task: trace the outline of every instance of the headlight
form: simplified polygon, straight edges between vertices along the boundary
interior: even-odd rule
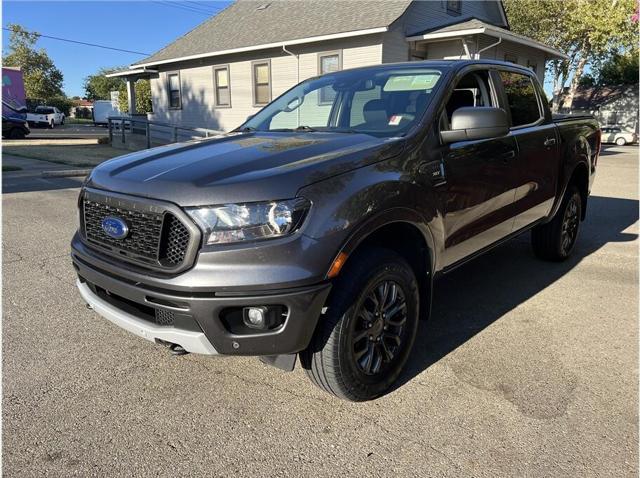
[[[292,233],[300,227],[310,207],[310,202],[302,197],[294,199],[278,201],[227,205],[186,208],[186,212],[192,217],[204,233],[204,243],[208,245],[238,242],[281,237]]]

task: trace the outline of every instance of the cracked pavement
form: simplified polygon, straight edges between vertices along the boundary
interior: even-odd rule
[[[370,403],[351,404],[332,398],[313,387],[299,367],[290,375],[264,365],[254,358],[171,357],[165,349],[128,334],[86,309],[76,290],[67,248],[77,222],[75,205],[78,190],[55,180],[18,183],[3,198],[3,476],[354,476],[637,476],[638,470],[638,239],[638,148],[614,146],[603,155],[574,258],[563,264],[546,264],[533,258],[526,234],[444,277],[436,286],[432,321],[421,324],[418,341],[406,372],[394,392]]]

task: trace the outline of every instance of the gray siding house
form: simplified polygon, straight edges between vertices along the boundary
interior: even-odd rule
[[[639,84],[632,85],[622,85],[583,87],[578,88],[572,102],[571,109],[566,108],[561,104],[560,113],[575,114],[587,113],[593,114],[602,126],[619,126],[623,131],[633,133],[640,134],[639,115]]]
[[[151,56],[131,66],[128,70],[110,75],[126,77],[129,87],[130,112],[133,112],[133,82],[140,78],[149,78],[151,82],[153,110],[148,119],[184,126],[226,131],[237,127],[266,104],[300,81],[331,71],[392,62],[429,59],[456,59],[483,58],[504,60],[531,67],[542,80],[546,61],[565,55],[533,40],[510,32],[502,2],[497,0],[418,1],[406,0],[371,1],[367,0],[239,0]]]

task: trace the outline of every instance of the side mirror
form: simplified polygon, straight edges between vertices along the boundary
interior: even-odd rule
[[[461,141],[487,139],[501,137],[507,135],[509,131],[509,124],[506,112],[502,108],[486,107],[461,107],[453,112],[451,124],[451,129],[446,131],[440,131],[441,139],[443,143],[451,143]]]

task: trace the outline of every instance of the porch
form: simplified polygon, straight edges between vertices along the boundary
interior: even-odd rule
[[[472,19],[439,28],[409,35],[406,40],[410,43],[410,56],[412,60],[451,59],[490,59],[510,62],[530,68],[535,72],[539,79],[543,83],[546,61],[556,59],[568,59],[567,55],[555,49],[524,36],[516,34],[508,30],[484,22],[477,19]]]

